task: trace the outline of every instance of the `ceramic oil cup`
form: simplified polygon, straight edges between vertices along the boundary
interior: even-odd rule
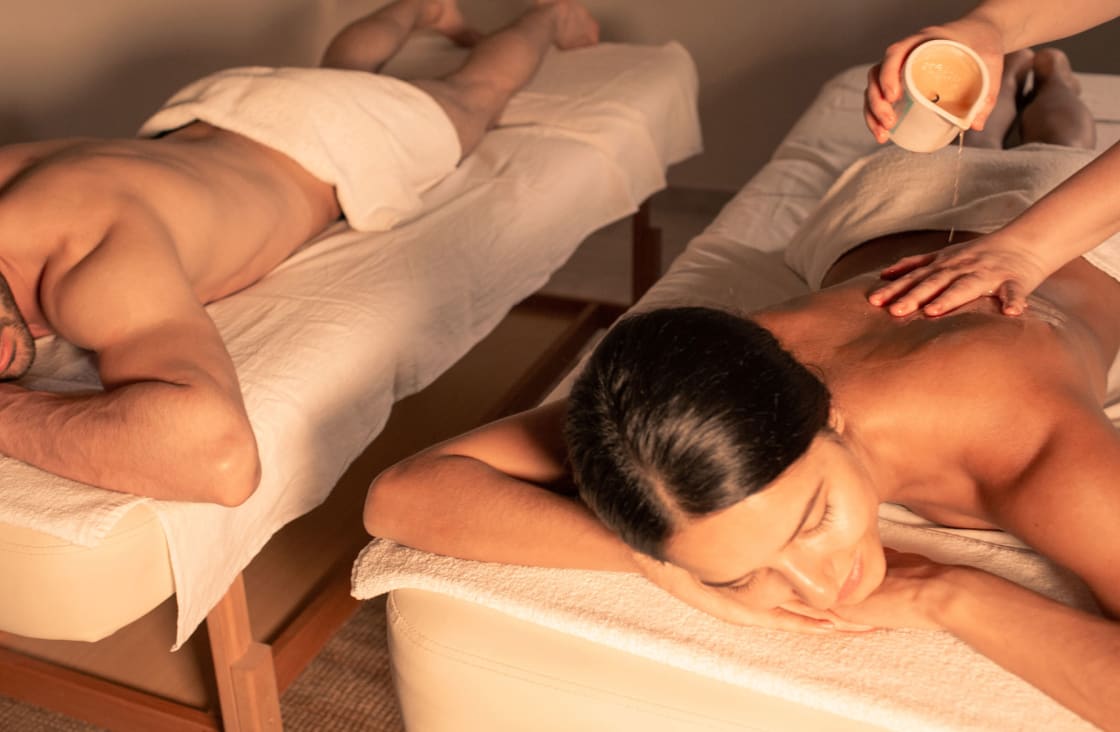
[[[890,139],[899,146],[915,152],[931,152],[943,147],[971,126],[989,90],[990,81],[987,69],[977,54],[967,46],[950,40],[931,40],[920,44],[911,51],[903,66],[903,96],[894,106],[897,122],[890,132]]]

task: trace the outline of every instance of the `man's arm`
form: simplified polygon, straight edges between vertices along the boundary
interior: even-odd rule
[[[157,228],[133,221],[116,227],[100,244],[75,263],[64,261],[65,251],[45,268],[40,288],[43,312],[61,338],[96,352],[104,393],[63,394],[31,391],[12,385],[0,385],[0,452],[56,474],[104,488],[163,499],[209,501],[232,505],[245,501],[259,481],[259,460],[233,365],[212,321],[194,296],[168,240]]]

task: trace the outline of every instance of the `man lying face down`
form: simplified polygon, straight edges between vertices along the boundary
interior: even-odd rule
[[[940,317],[898,316],[867,303],[882,267],[904,256],[945,246],[952,225],[964,241],[1016,214],[1011,199],[1021,208],[1092,157],[1093,140],[1059,123],[1023,126],[1023,149],[979,149],[967,154],[961,206],[946,213],[942,192],[952,189],[956,150],[924,157],[889,148],[854,164],[796,236],[788,255],[822,291],[745,316],[694,306],[632,314],[614,326],[593,353],[568,397],[443,443],[387,470],[372,484],[364,516],[370,533],[430,551],[467,558],[524,564],[638,571],[688,603],[731,621],[817,633],[904,627],[944,629],[1088,719],[1115,730],[1120,712],[1114,681],[1120,677],[1120,544],[1114,527],[1120,508],[1120,438],[1102,411],[1108,371],[1120,348],[1120,282],[1098,267],[1120,258],[1115,241],[1067,264],[1044,281],[1021,317],[1004,316],[996,296],[978,299]],[[1093,591],[1106,617],[1075,610],[988,573],[886,550],[878,536],[878,506],[885,501],[901,504],[929,520],[955,528],[1002,528],[1081,578]],[[1065,56],[1049,50],[1007,58],[1009,104],[1026,69],[1035,75],[1034,102],[1060,119],[1085,115]],[[925,223],[921,232],[892,229],[895,201]],[[844,242],[848,228],[871,235]],[[1007,171],[1022,189],[1007,187]]]
[[[177,94],[140,131],[150,139],[113,140],[72,139],[11,145],[0,152],[0,379],[14,380],[28,371],[35,356],[34,338],[52,333],[95,353],[104,393],[62,394],[29,391],[13,384],[0,385],[0,452],[62,476],[113,490],[166,499],[241,503],[255,490],[260,474],[259,458],[231,359],[203,306],[254,283],[342,214],[356,230],[385,230],[419,208],[418,194],[447,175],[478,143],[514,93],[532,78],[546,50],[595,44],[598,25],[576,0],[539,3],[506,28],[480,40],[462,67],[442,79],[407,83],[373,73],[400,48],[412,29],[433,29],[457,40],[473,39],[454,0],[398,0],[344,28],[331,42],[318,69],[235,68],[195,82]]]

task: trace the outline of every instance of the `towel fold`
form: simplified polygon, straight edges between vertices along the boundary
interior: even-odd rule
[[[919,156],[892,145],[856,161],[842,173],[787,246],[786,262],[816,290],[828,271],[841,256],[865,241],[893,233],[922,230],[991,232],[1008,222],[1095,157],[1096,151],[1036,143],[1006,150],[948,147],[934,153]],[[1111,276],[1120,279],[1120,237],[1113,237],[1085,257]]]
[[[415,86],[389,76],[341,69],[244,67],[221,71],[192,83],[174,95],[167,104],[140,127],[140,136],[155,136],[199,120],[239,134],[287,155],[316,177],[334,186],[341,208],[352,228],[362,231],[385,231],[420,211],[420,194],[448,175],[458,163],[461,151],[457,133],[443,109],[432,97]]]

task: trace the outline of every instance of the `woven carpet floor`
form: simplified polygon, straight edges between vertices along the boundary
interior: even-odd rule
[[[381,597],[364,603],[282,696],[281,706],[285,732],[404,732],[392,684],[386,640],[385,617],[385,598]],[[0,732],[98,732],[99,728],[0,696]]]

